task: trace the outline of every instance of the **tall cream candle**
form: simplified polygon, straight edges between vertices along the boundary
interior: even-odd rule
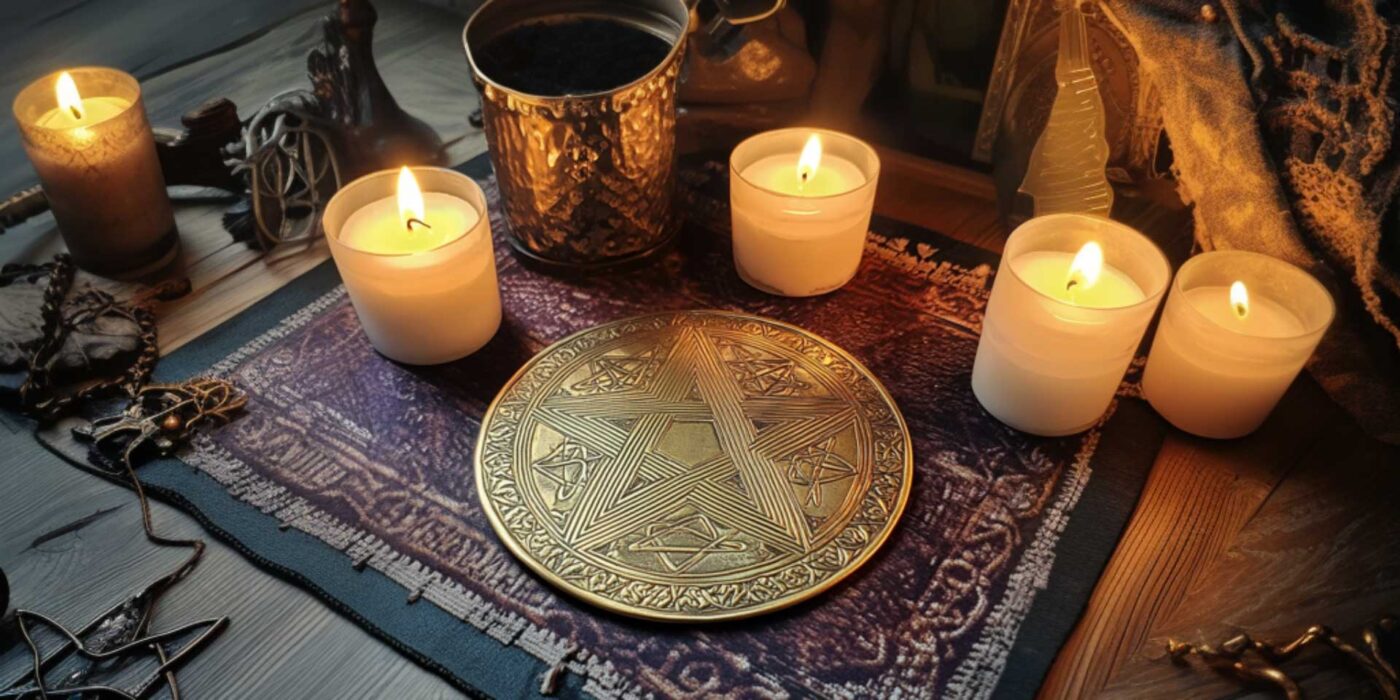
[[[1006,245],[985,314],[972,376],[972,389],[986,411],[1014,428],[1039,435],[1069,435],[1090,428],[1107,409],[1171,277],[1168,263],[1158,248],[1134,229],[1101,217],[1075,214],[1057,214],[1032,219],[1013,232]]]
[[[1242,251],[1218,251],[1195,256],[1179,270],[1155,337],[1143,381],[1144,394],[1153,407],[1179,429],[1212,439],[1240,437],[1254,431],[1262,424],[1307,361],[1335,315],[1332,299],[1323,286],[1307,273],[1283,261],[1260,254]]]
[[[413,365],[438,364],[458,359],[477,351],[494,336],[502,319],[493,245],[485,195],[472,179],[448,169],[419,167],[373,173],[344,186],[327,205],[323,221],[331,251],[366,335],[375,349],[390,359]]]
[[[29,157],[37,173],[59,229],[75,262],[88,271],[113,277],[128,278],[142,276],[171,262],[179,248],[173,213],[136,79],[109,68],[77,68],[44,77],[21,90],[12,107]]]
[[[737,146],[731,154],[731,198],[733,255],[738,274],[752,286],[770,293],[795,297],[819,295],[840,288],[855,275],[861,259],[872,212],[880,162],[873,149],[858,139],[834,131],[794,128],[760,133]]]

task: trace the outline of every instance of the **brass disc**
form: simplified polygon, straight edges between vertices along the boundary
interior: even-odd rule
[[[677,621],[739,618],[772,611],[821,593],[861,566],[888,537],[906,504],[912,477],[912,448],[904,420],[889,393],[865,367],[832,343],[795,327],[760,317],[717,311],[691,311],[647,315],[601,325],[563,339],[536,355],[502,389],[484,416],[475,453],[477,487],[486,514],[508,548],[538,574],[569,593],[616,612],[636,617]]]

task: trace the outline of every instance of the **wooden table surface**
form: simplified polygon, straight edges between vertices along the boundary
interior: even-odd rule
[[[1321,621],[1350,636],[1382,611],[1400,612],[1400,511],[1400,449],[1367,438],[1309,379],[1303,378],[1260,432],[1243,440],[1213,443],[1172,432],[1162,447],[1135,512],[1077,628],[1042,687],[1041,697],[1236,697],[1237,687],[1209,673],[1177,667],[1163,658],[1166,637],[1215,642],[1242,629],[1283,637]],[[7,104],[29,79],[64,65],[95,63],[120,66],[140,76],[153,122],[172,126],[182,112],[210,97],[230,96],[246,115],[281,89],[306,86],[304,55],[318,40],[326,2],[167,0],[8,0],[0,15],[0,99]],[[216,541],[192,577],[174,589],[157,616],[156,628],[199,617],[229,615],[230,628],[179,674],[187,697],[452,697],[458,694],[442,680],[406,660],[308,594],[260,570]],[[12,603],[46,612],[65,624],[82,623],[178,560],[182,553],[155,549],[141,538],[138,511],[129,492],[66,465],[36,445],[25,422],[0,413],[0,563],[12,585]],[[459,43],[462,15],[401,0],[380,0],[376,48],[380,69],[401,104],[439,129],[457,163],[483,151],[483,139],[465,120],[476,104]],[[261,256],[229,240],[219,224],[220,206],[188,203],[177,208],[183,244],[182,270],[192,279],[193,294],[159,308],[162,350],[176,349],[326,258],[322,243]],[[1006,239],[987,176],[887,151],[876,210],[996,251]],[[1291,667],[1312,697],[1353,697],[1366,690],[1358,675],[1311,655]],[[0,237],[0,261],[44,260],[63,247],[46,215]],[[0,194],[32,180],[12,123],[0,119]],[[156,505],[157,529],[180,536],[199,535],[200,526],[173,508]],[[0,679],[16,672],[27,658],[14,639],[0,635]]]

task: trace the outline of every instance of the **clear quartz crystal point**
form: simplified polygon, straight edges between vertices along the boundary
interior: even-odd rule
[[[1079,7],[1079,0],[1061,0],[1061,20],[1056,68],[1058,91],[1045,128],[1033,149],[1020,191],[1033,197],[1035,216],[1064,212],[1093,213],[1108,216],[1112,205],[1113,193],[1105,173],[1109,150],[1105,132],[1105,114],[1089,51],[1085,16]]]

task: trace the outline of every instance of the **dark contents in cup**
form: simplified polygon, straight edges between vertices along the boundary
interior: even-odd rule
[[[607,91],[630,83],[644,76],[662,62],[671,50],[671,45],[662,38],[641,29],[618,22],[600,19],[578,19],[562,21],[536,22],[515,27],[490,40],[479,50],[473,50],[473,57],[482,74],[500,84],[517,91],[542,96],[559,96]]]

